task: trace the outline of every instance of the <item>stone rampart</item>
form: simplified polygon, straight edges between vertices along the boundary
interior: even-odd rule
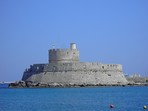
[[[122,66],[119,64],[104,64],[96,63],[79,62],[75,63],[58,63],[42,64],[36,64],[29,66],[31,67],[24,72],[42,72],[40,71],[47,72],[51,72],[55,71],[53,72],[69,71],[113,71],[122,72]]]
[[[126,79],[125,79],[123,74],[118,72],[102,72],[86,71],[88,72],[82,71],[70,71],[66,72],[44,72],[37,74],[35,74],[29,77],[26,81],[41,82],[50,84],[52,83],[69,84],[74,84],[78,85],[85,84],[95,84],[93,85],[102,84],[110,85],[117,84],[125,84],[127,83]]]
[[[80,62],[76,63],[59,63],[41,64],[37,64],[31,65],[29,69],[25,71],[22,80],[28,81],[39,82],[44,82],[51,83],[55,81],[57,83],[72,83],[77,84],[78,82],[81,83],[88,81],[89,84],[102,84],[100,83],[104,84],[105,82],[109,84],[113,83],[114,84],[121,83],[119,82],[123,83],[127,82],[122,72],[122,66],[119,64],[107,64],[83,62]],[[93,81],[95,82],[92,82]],[[96,82],[97,81],[99,82]]]

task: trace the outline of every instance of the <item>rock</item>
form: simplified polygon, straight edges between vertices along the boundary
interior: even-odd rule
[[[16,88],[26,87],[26,85],[25,81],[17,81],[13,83],[11,83],[10,82],[9,87]]]

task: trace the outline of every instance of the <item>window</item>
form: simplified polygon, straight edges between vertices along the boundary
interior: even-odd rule
[[[111,76],[111,74],[108,74],[108,76]]]

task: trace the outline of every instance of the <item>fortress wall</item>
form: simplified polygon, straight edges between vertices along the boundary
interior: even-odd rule
[[[111,64],[107,64],[93,63],[88,63],[79,62],[75,63],[60,63],[56,64],[52,63],[54,64],[49,64],[44,67],[44,71],[50,71],[48,72],[56,71],[56,72],[60,71],[64,71],[67,70],[65,71],[80,70],[87,70],[85,71],[90,70],[94,71],[98,70],[102,70],[103,71],[108,70],[113,71],[111,70],[121,71],[122,73],[122,66],[120,64],[116,65]]]
[[[50,50],[49,51],[49,63],[58,62],[75,62],[79,61],[79,51],[76,49],[71,50],[73,49],[52,49]]]
[[[86,62],[88,63],[79,62],[77,63],[59,63],[41,64],[37,64],[31,65],[30,70],[29,68],[27,72],[24,72],[23,79],[21,80],[29,81],[27,80],[38,82],[36,81],[45,82],[58,82],[58,81],[62,83],[64,82],[67,83],[83,83],[88,81],[89,84],[101,84],[99,83],[103,84],[108,82],[109,84],[112,83],[117,83],[118,81],[117,79],[119,79],[119,81],[122,81],[125,79],[123,74],[122,71],[122,67],[121,65],[105,64],[96,63],[92,63]]]
[[[119,83],[123,84],[126,84],[127,82],[127,81],[124,77],[122,73],[112,72],[103,72],[105,73],[99,72],[95,72],[89,71],[91,72],[79,71],[71,71],[67,72],[48,72],[44,73],[36,74],[26,80],[29,81],[39,82],[48,83],[53,83],[70,84],[78,84],[76,85],[85,84],[121,84]]]
[[[101,69],[108,70],[106,69],[111,70],[121,70],[122,72],[122,65],[118,64],[101,64]]]
[[[26,68],[25,72],[42,72],[45,66],[45,64],[34,64],[29,66],[31,67],[27,69]]]
[[[60,63],[56,64],[58,63],[42,64],[37,64],[31,65],[29,69],[26,69],[25,73],[26,72],[31,72],[36,73],[44,71],[45,72],[50,72],[55,71],[53,72],[69,71],[77,71],[75,70],[84,71],[90,71],[88,70],[93,71],[117,71],[122,72],[122,65],[118,64],[119,65],[108,64],[92,63],[88,63],[78,62],[76,63]]]
[[[40,74],[33,75],[31,76],[26,80],[34,82],[32,81],[36,82],[38,81],[42,82],[42,80],[43,74],[39,73]]]

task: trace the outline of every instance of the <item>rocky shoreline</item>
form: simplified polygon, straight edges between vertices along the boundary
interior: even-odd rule
[[[148,86],[148,84],[146,83],[135,83],[121,84],[74,84],[70,83],[72,84],[67,84],[53,83],[49,84],[45,83],[35,83],[28,81],[17,81],[13,83],[10,83],[8,87],[11,88],[53,88],[57,87],[61,88],[72,87],[92,87],[107,86],[123,86],[121,87],[130,86]]]

